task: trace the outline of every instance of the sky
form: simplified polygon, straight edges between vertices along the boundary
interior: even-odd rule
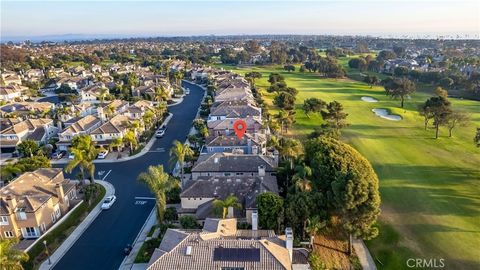
[[[14,37],[30,37],[64,35],[108,36],[129,37],[160,36],[269,34],[306,34],[391,36],[400,37],[407,35],[411,37],[428,35],[432,37],[447,35],[467,35],[471,38],[479,38],[480,28],[480,1],[460,0],[435,1],[431,0],[403,1],[396,0],[304,1],[199,1],[113,1],[109,0],[97,1],[46,1],[0,0],[1,30],[2,41]]]

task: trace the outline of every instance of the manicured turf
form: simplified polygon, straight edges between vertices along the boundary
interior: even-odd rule
[[[423,86],[407,101],[404,109],[399,108],[400,102],[386,97],[382,88],[377,86],[372,88],[363,83],[346,79],[323,79],[314,74],[294,72],[288,74],[280,67],[248,67],[242,68],[224,67],[242,74],[252,71],[259,71],[264,77],[256,82],[264,90],[268,85],[268,75],[272,72],[282,73],[287,79],[288,85],[298,89],[296,112],[296,122],[290,135],[304,137],[321,123],[321,117],[317,116],[306,117],[301,108],[304,98],[315,97],[328,101],[336,100],[342,103],[349,114],[348,121],[351,125],[343,130],[343,139],[360,151],[373,165],[380,179],[380,187],[382,198],[382,223],[381,228],[389,228],[380,233],[398,233],[399,240],[396,244],[383,235],[368,244],[374,256],[382,260],[383,265],[378,265],[380,269],[392,269],[407,268],[404,261],[413,253],[417,256],[429,258],[445,258],[448,269],[478,269],[480,265],[478,248],[480,244],[480,224],[479,220],[480,198],[479,178],[480,150],[473,145],[473,139],[476,127],[480,127],[480,103],[475,101],[451,99],[454,107],[470,112],[472,121],[467,126],[455,128],[453,138],[449,138],[446,128],[441,129],[440,138],[436,140],[432,129],[424,131],[422,118],[416,111],[417,105],[426,100],[430,96],[431,88]],[[404,118],[398,122],[381,119],[370,111],[374,108],[386,108]],[[359,100],[363,96],[372,96],[380,101],[376,103],[369,103]],[[264,92],[264,96],[270,106],[273,95]],[[400,247],[403,252],[391,252]]]

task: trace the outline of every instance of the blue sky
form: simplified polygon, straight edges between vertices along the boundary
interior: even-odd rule
[[[388,36],[415,35],[476,34],[480,33],[480,1],[433,1],[427,0],[411,2],[390,0],[382,1],[363,1],[359,0],[343,1],[254,1],[178,1],[174,2],[158,1],[135,2],[131,1],[43,1],[1,0],[1,33],[3,38],[19,36],[26,37],[50,35],[76,34],[93,35],[146,36],[249,34],[364,34]]]

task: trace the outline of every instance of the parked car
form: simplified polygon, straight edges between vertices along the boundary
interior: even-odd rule
[[[67,151],[57,151],[53,153],[52,152],[51,158],[54,159],[60,159],[65,156],[66,152]]]
[[[160,138],[164,136],[166,129],[166,127],[161,127],[158,131],[157,129],[156,135],[155,133],[156,138]]]
[[[188,89],[186,89],[185,92],[186,95],[190,94],[190,90]]]
[[[105,159],[109,152],[108,150],[103,150],[98,154],[97,158],[100,159]]]
[[[114,195],[113,195],[106,197],[106,198],[103,202],[101,206],[101,209],[104,210],[110,209],[112,205],[113,205],[116,200],[116,196]]]
[[[75,157],[74,153],[70,152],[69,156],[67,157],[70,159],[74,159]]]

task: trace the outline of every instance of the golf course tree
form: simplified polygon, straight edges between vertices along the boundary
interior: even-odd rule
[[[411,95],[412,94],[416,91],[416,88],[415,83],[404,77],[400,78],[388,78],[382,81],[382,84],[384,87],[387,95],[395,99],[400,99],[401,101],[401,108],[405,107],[404,106],[404,102],[406,97]]]
[[[285,65],[284,68],[284,70],[288,72],[292,72],[295,71],[295,66],[293,65]]]
[[[338,217],[343,225],[344,230],[354,237],[366,239],[370,239],[374,237],[378,234],[378,230],[374,225],[380,212],[380,196],[378,188],[378,178],[371,165],[363,156],[350,146],[333,138],[322,137],[306,141],[305,150],[305,160],[312,169],[312,178],[315,190],[318,190],[325,198],[325,209],[328,217]],[[351,237],[350,237],[349,251],[351,251]]]
[[[0,239],[0,269],[5,270],[23,270],[22,262],[27,262],[29,258],[28,254],[23,251],[14,248],[14,245],[17,244],[18,240],[8,239]]]
[[[287,92],[280,92],[280,93],[276,95],[273,101],[274,105],[282,109],[287,110],[293,110],[295,105],[296,97],[293,95]]]
[[[257,204],[259,219],[259,224],[260,228],[265,229],[269,229],[274,230],[278,232],[280,231],[280,227],[283,222],[284,210],[284,200],[278,195],[274,193],[270,192],[264,192],[257,196],[256,200]]]
[[[374,75],[368,75],[364,77],[364,82],[368,84],[371,87],[369,88],[374,88],[372,87],[380,82],[380,81],[378,76]]]
[[[245,78],[251,83],[251,87],[255,87],[255,84],[256,80],[262,78],[262,73],[253,71],[245,74]]]
[[[452,110],[452,111],[448,116],[446,122],[446,127],[448,128],[449,132],[449,137],[452,137],[453,133],[453,129],[458,126],[467,126],[470,120],[470,116],[466,113],[462,111],[456,110]]]
[[[173,143],[173,147],[171,148],[169,153],[170,157],[169,162],[171,167],[174,167],[178,162],[178,164],[180,168],[180,174],[182,183],[183,183],[184,169],[184,165],[186,160],[194,155],[194,153],[187,143],[183,144],[176,140]]]
[[[361,71],[365,71],[367,68],[368,64],[366,60],[363,58],[359,57],[357,58],[353,58],[348,61],[348,66],[351,68],[359,69]]]
[[[17,147],[19,153],[21,154],[25,157],[32,157],[37,154],[37,153],[40,149],[38,144],[33,140],[29,139],[22,141]]]
[[[94,183],[95,167],[93,163],[99,152],[99,150],[95,147],[96,143],[93,141],[89,135],[80,135],[72,138],[72,146],[69,151],[74,154],[74,158],[68,162],[65,168],[66,173],[71,173],[74,168],[79,168],[82,179],[86,178],[85,177],[85,172],[88,172],[90,179],[91,183]]]
[[[285,78],[281,75],[277,73],[271,73],[269,76],[268,82],[272,85],[279,82],[284,82],[285,80]]]
[[[142,173],[138,176],[138,180],[146,184],[154,195],[156,200],[157,216],[160,222],[164,221],[164,216],[166,209],[166,193],[171,190],[179,186],[179,181],[165,173],[162,164],[157,166],[149,166],[147,172]]]
[[[349,125],[346,121],[348,114],[344,112],[342,104],[336,101],[332,101],[326,105],[326,109],[322,110],[321,114],[323,118],[327,123],[329,127],[336,131],[339,135],[341,129]]]
[[[326,107],[326,102],[318,98],[309,98],[304,100],[303,109],[304,112],[307,117],[310,118],[309,114],[312,113],[316,113],[320,114],[322,110]]]
[[[322,210],[321,202],[323,202],[323,194],[316,192],[301,192],[296,191],[288,193],[286,200],[285,215],[286,219],[285,224],[292,227],[294,232],[296,236],[303,240],[307,239],[308,227],[308,220],[312,217],[321,215],[323,219],[326,215],[326,212]]]
[[[423,104],[422,109],[420,113],[427,117],[426,111],[428,114],[428,118],[433,120],[433,124],[435,129],[435,138],[438,138],[439,130],[440,126],[447,125],[452,113],[451,103],[448,99],[442,96],[435,96],[430,98]],[[424,121],[427,123],[427,120]]]
[[[228,215],[228,213],[230,208],[234,209],[242,209],[242,205],[238,202],[238,198],[234,195],[232,194],[228,196],[223,200],[217,199],[216,198],[213,202],[213,209],[214,213],[218,216],[221,216],[224,220]]]
[[[474,144],[478,147],[480,147],[480,128],[477,127],[476,133],[474,139]]]

